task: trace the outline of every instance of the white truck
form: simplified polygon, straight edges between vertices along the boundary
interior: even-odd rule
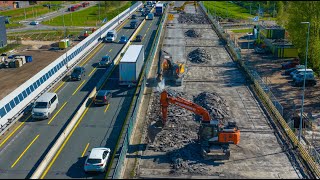
[[[120,61],[119,66],[119,85],[124,85],[133,86],[137,85],[139,78],[140,73],[144,62],[144,46],[142,45],[130,45],[129,47]]]

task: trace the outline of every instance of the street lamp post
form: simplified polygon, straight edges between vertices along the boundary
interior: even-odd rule
[[[307,62],[308,46],[309,36],[310,26],[310,22],[301,22],[301,24],[308,24],[307,38],[306,43],[306,51],[305,60],[305,64],[304,79],[303,84],[302,101],[301,110],[300,117],[299,132],[299,136],[298,138],[300,143],[302,132],[302,118],[303,110],[304,102],[305,86],[306,74]]]

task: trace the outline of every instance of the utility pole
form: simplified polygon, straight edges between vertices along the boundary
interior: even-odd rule
[[[251,14],[251,4],[253,3],[250,3],[250,16]]]
[[[26,8],[24,8],[24,13],[25,19],[26,21]]]
[[[274,18],[276,10],[275,9],[275,1],[274,3],[274,7],[273,14],[273,18]]]

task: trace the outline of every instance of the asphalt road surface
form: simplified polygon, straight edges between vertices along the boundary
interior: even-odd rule
[[[57,92],[59,100],[59,105],[48,120],[35,120],[27,114],[19,120],[20,124],[8,137],[1,140],[0,145],[0,179],[25,178],[30,178],[33,173],[39,164],[61,133],[63,128],[68,124],[81,102],[94,87],[106,70],[105,68],[95,68],[101,57],[107,54],[114,58],[125,44],[111,43],[100,45],[96,50],[97,52],[91,57],[91,55],[78,65],[85,67],[86,71],[86,76],[79,81],[63,81],[59,87],[53,90]],[[117,87],[117,83],[108,81],[105,85],[104,88],[113,90],[115,96],[112,98],[110,107],[104,113],[105,107],[90,107],[87,113],[69,141],[65,148],[55,162],[46,177],[52,177],[56,178],[63,177],[73,177],[82,173],[77,172],[79,167],[84,167],[78,159],[86,144],[90,143],[89,149],[95,146],[105,145],[109,147],[113,148],[115,143],[113,139],[117,137],[120,131],[119,124],[124,120],[124,116],[129,102],[132,97],[132,89],[123,88]],[[150,34],[155,34],[156,22],[158,18],[155,18],[152,22],[154,22],[147,32],[145,29],[151,21],[147,22],[144,26],[141,31],[147,33],[144,39],[143,43],[149,43],[149,38]],[[135,29],[128,29],[130,21],[127,21],[125,25],[118,31],[118,41],[122,35],[131,36]],[[111,76],[110,80],[117,78],[117,67]],[[137,12],[139,23],[143,18]],[[77,143],[77,146],[72,145]]]

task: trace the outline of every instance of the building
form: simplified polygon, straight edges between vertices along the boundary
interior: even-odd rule
[[[30,6],[29,1],[14,1],[13,4],[13,8],[24,8],[29,6],[29,4]]]
[[[13,2],[15,1],[0,1],[0,10],[3,10],[1,11],[11,9],[13,8]]]
[[[6,32],[5,21],[6,17],[2,16],[0,16],[0,48],[5,47],[7,44],[7,36]]]

